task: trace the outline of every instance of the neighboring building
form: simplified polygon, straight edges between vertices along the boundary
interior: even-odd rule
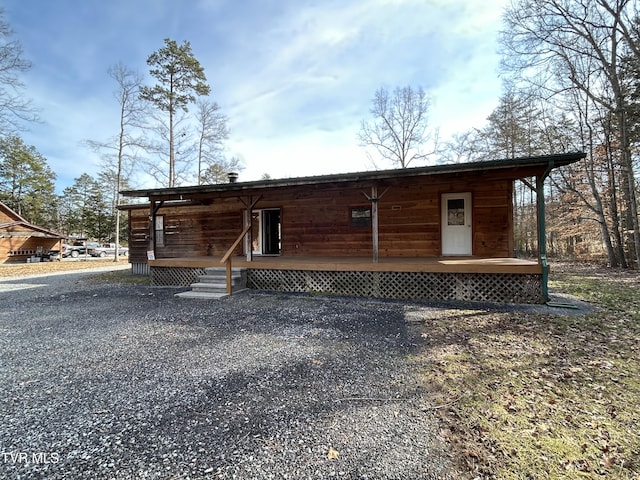
[[[125,191],[123,196],[147,198],[148,204],[122,207],[129,212],[129,233],[130,259],[134,273],[150,273],[154,285],[190,285],[207,267],[221,266],[220,259],[229,252],[231,266],[247,268],[248,287],[270,290],[306,291],[393,298],[520,302],[536,303],[547,301],[547,273],[544,236],[544,181],[552,170],[585,158],[583,153],[568,154],[426,167],[262,181]],[[514,258],[513,211],[513,180],[533,177],[538,197],[540,257],[536,262]]]
[[[62,246],[62,242],[65,236],[61,234],[42,227],[31,224],[3,203],[0,201],[0,263],[11,262],[25,262],[29,257],[46,254],[51,250],[56,250],[61,251]]]

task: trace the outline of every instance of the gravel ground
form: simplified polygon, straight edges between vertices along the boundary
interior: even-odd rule
[[[173,298],[176,289],[94,283],[86,273],[0,280],[0,478],[95,479],[327,479],[461,479],[454,470],[447,450],[438,437],[438,428],[429,399],[411,355],[421,338],[410,318],[417,308],[403,303],[247,292],[222,301],[197,301]]]

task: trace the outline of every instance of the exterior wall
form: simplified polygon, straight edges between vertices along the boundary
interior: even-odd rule
[[[28,257],[36,254],[38,247],[42,247],[44,252],[48,252],[49,250],[58,248],[60,240],[40,237],[10,237],[8,238],[0,238],[0,263],[9,262],[25,262]]]
[[[3,203],[0,201],[0,224],[6,224],[0,230],[0,263],[11,262],[24,262],[29,257],[36,254],[39,248],[44,252],[54,249],[61,249],[62,237],[54,232],[45,233],[38,227],[29,225],[25,220]]]
[[[132,265],[139,264],[147,264],[147,252],[149,244],[149,207],[148,206],[130,209],[128,213],[129,245],[129,261]]]
[[[17,216],[10,216],[9,213],[4,210],[4,208],[0,208],[0,223],[4,223],[13,222],[17,220],[18,220]]]
[[[205,205],[192,205],[161,207],[155,216],[161,217],[164,225],[162,242],[156,242],[155,254],[156,258],[172,258],[202,256],[222,256],[238,237],[243,227],[243,212],[244,206],[239,199],[215,199],[212,203]],[[131,263],[146,263],[149,246],[149,207],[132,209],[129,214],[129,257]],[[235,252],[242,255],[241,244]]]
[[[406,180],[402,183],[378,187],[378,194],[383,196],[378,202],[379,230],[379,256],[398,257],[436,257],[441,255],[440,198],[443,193],[471,192],[473,213],[473,255],[487,257],[511,257],[513,250],[513,238],[511,205],[512,181],[505,179],[489,179],[480,177],[476,180],[453,179],[444,178],[436,182],[424,179]],[[274,201],[266,206],[276,207],[280,205],[282,217],[282,256],[372,256],[372,241],[371,228],[351,226],[350,207],[367,207],[371,205],[364,194],[372,195],[370,188],[355,188],[347,190],[337,188],[292,191],[278,203]]]
[[[371,227],[351,227],[351,207],[370,207],[370,203],[361,192],[370,193],[370,189],[308,188],[289,189],[279,202],[264,202],[268,205],[281,208],[281,256],[371,256],[372,246]]]
[[[168,258],[188,256],[223,256],[241,232],[243,227],[242,211],[245,207],[238,199],[232,198],[230,199],[214,199],[210,205],[196,205],[185,207],[160,208],[157,214],[164,216],[164,246],[156,246],[156,258]],[[241,247],[237,252],[242,253]]]
[[[473,255],[485,257],[511,257],[513,250],[512,207],[512,180],[507,178],[479,174],[473,177],[449,175],[399,179],[378,185],[379,233],[379,252],[381,257],[436,257],[441,255],[440,198],[443,193],[471,192],[473,213],[472,238]],[[372,255],[372,238],[371,227],[351,226],[351,207],[370,207],[371,203],[364,194],[371,195],[371,186],[345,186],[336,184],[289,187],[263,191],[255,209],[279,208],[281,212],[281,255],[285,257],[306,256],[358,256],[367,257]],[[156,216],[162,216],[164,245],[158,244],[155,250],[156,258],[168,258],[198,256],[223,256],[242,230],[245,203],[235,197],[213,199],[207,204],[160,207]],[[130,262],[145,263],[149,243],[148,239],[149,209],[130,209]],[[233,254],[243,254],[241,244]]]

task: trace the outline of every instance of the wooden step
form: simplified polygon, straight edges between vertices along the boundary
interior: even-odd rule
[[[228,296],[226,289],[226,268],[205,268],[205,274],[198,277],[199,281],[190,285],[191,291],[182,292],[174,295],[181,298],[206,299],[217,299],[224,298]],[[232,277],[231,279],[232,293],[238,293],[246,289],[246,269],[232,269]]]
[[[209,300],[219,300],[228,297],[229,295],[225,293],[206,292],[192,291],[186,291],[174,295],[177,297],[190,299]]]

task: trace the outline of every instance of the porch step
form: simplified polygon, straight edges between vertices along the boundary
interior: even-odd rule
[[[212,267],[205,269],[205,275],[199,276],[199,281],[190,285],[191,291],[182,292],[175,295],[182,298],[207,299],[220,299],[228,296],[226,289],[226,271],[224,267]],[[246,289],[246,269],[240,268],[232,269],[232,293],[238,293]]]
[[[210,300],[215,299],[215,300],[224,298],[229,295],[225,293],[208,292],[188,291],[175,294],[176,297],[191,299],[195,299]]]

